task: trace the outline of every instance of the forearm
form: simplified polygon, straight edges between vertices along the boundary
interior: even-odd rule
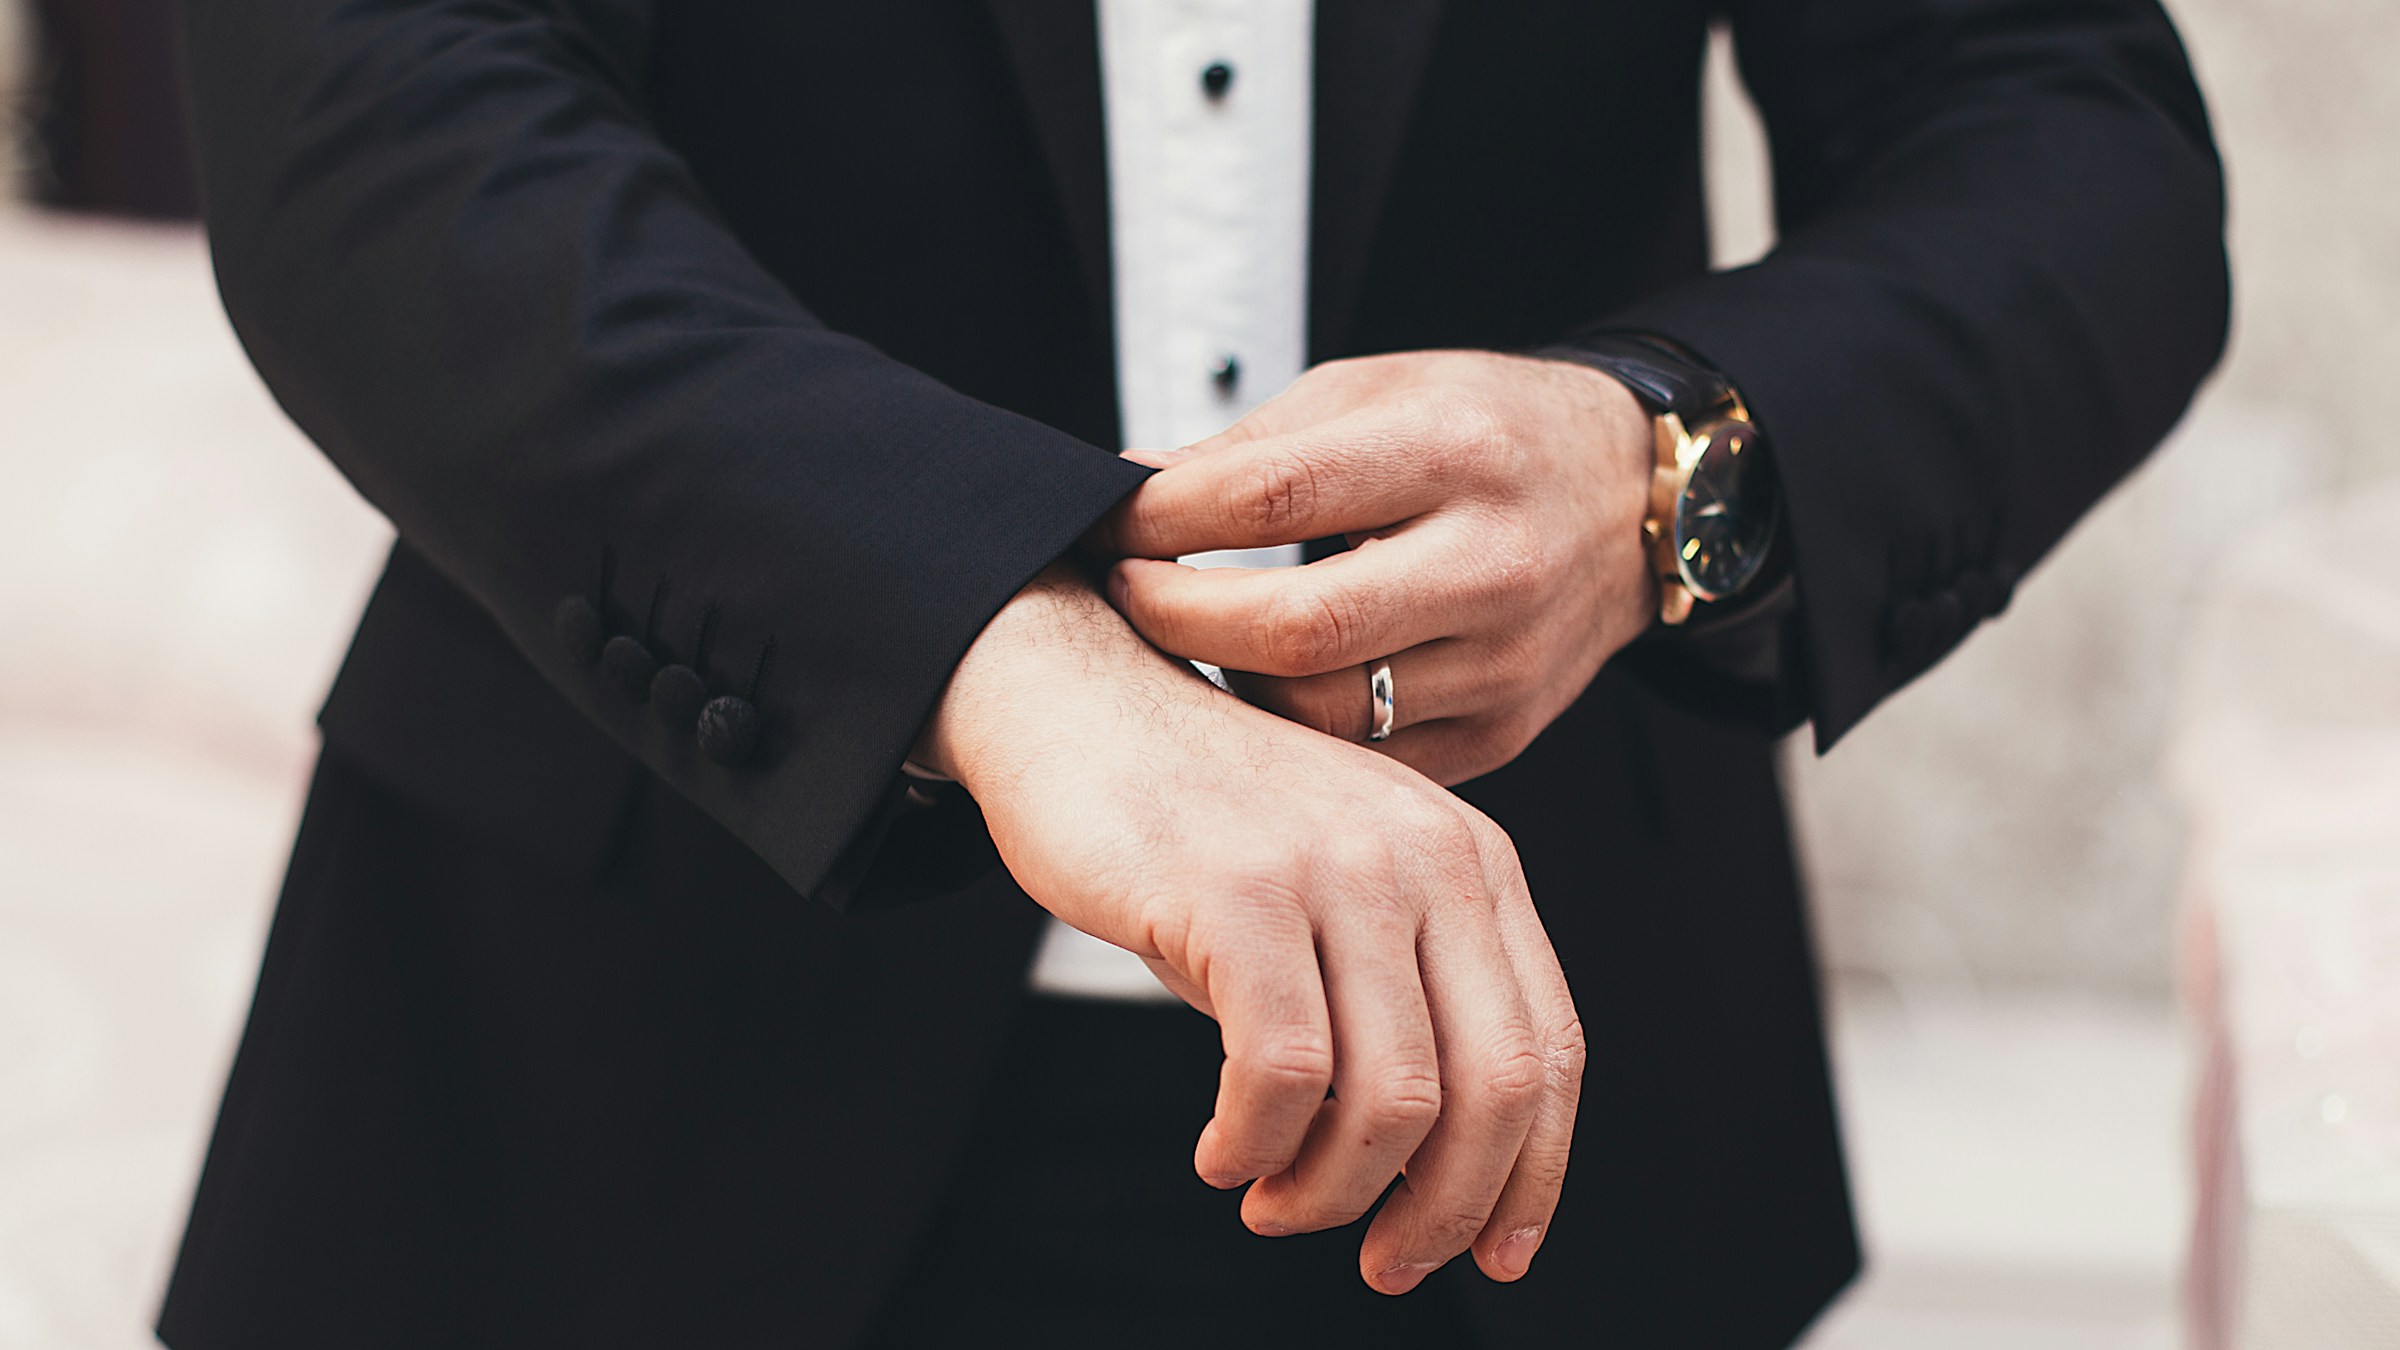
[[[1871,8],[1804,0],[1762,0],[1733,7],[1744,72],[1773,130],[1782,243],[1762,264],[1708,277],[1610,315],[1601,325],[1656,332],[1692,348],[1734,381],[1774,450],[1789,512],[1806,660],[1788,667],[1824,746],[2007,603],[2013,583],[2167,432],[2220,352],[2227,322],[2221,179],[2197,91],[2167,19],[2146,0],[2059,7],[2019,0],[1914,0]]]
[[[1007,791],[1033,765],[1049,754],[1073,753],[1076,740],[1141,714],[1197,700],[1223,698],[1185,663],[1168,657],[1144,641],[1098,593],[1079,567],[1061,561],[1044,570],[995,615],[960,661],[910,756],[915,763],[956,779],[980,795]]]
[[[1001,609],[963,658],[918,745],[920,761],[960,777],[980,798],[1002,856],[1027,896],[1065,922],[1145,958],[1168,987],[1220,1022],[1227,1054],[1217,1110],[1193,1154],[1196,1168],[1217,1187],[1251,1185],[1242,1213],[1259,1233],[1323,1230],[1363,1215],[1410,1156],[1443,1157],[1443,1168],[1416,1171],[1373,1221],[1361,1249],[1361,1272],[1382,1291],[1399,1294],[1471,1242],[1481,1268],[1500,1280],[1523,1274],[1550,1216],[1569,1147],[1583,1059],[1573,1004],[1505,834],[1417,773],[1239,702],[1141,641],[1075,571],[1054,565]]]
[[[819,322],[735,237],[639,101],[651,23],[642,0],[441,5],[382,0],[193,0],[188,12],[190,79],[210,238],[228,313],[263,377],[292,416],[422,556],[490,613],[547,681],[648,768],[750,845],[797,889],[846,907],[865,881],[877,838],[904,801],[897,766],[951,669],[990,615],[1142,475],[1074,437],[966,396]],[[642,684],[640,663],[594,667],[594,637],[638,640],[654,662],[697,669],[708,694],[743,697],[759,712],[754,752],[724,764]],[[574,597],[600,615],[563,639],[552,627]]]

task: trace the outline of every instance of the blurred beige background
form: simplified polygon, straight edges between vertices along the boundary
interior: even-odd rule
[[[2177,722],[2178,675],[2202,595],[2237,538],[2291,506],[2400,475],[2380,403],[2400,351],[2400,79],[2400,8],[2385,0],[2187,0],[2177,3],[2233,175],[2238,337],[2229,363],[2170,445],[2022,587],[2013,610],[1821,761],[1795,746],[1790,774],[1834,1001],[1837,1063],[1874,1274],[1809,1342],[1811,1349],[2169,1347],[2190,1196],[2186,1141],[2191,1071],[2171,992],[2187,833],[2162,769]],[[0,1350],[115,1350],[141,1344],[243,1006],[314,739],[310,719],[389,534],[276,411],[230,341],[194,230],[59,217],[12,205],[0,208],[0,622],[12,659],[0,663]],[[1712,185],[1723,260],[1755,257],[1770,241],[1757,130],[1719,55],[1712,73]],[[0,107],[18,108],[26,51],[19,3],[0,3]]]
[[[2400,471],[2386,396],[2400,355],[2400,6],[2388,0],[2171,0],[2210,102],[2231,181],[2237,324],[2228,361],[2165,452],[2093,515],[2023,588],[2009,614],[1874,716],[1829,759],[1792,756],[1792,776],[1828,959],[1839,969],[1908,978],[2061,984],[2141,995],[2165,991],[2181,835],[2158,771],[2173,676],[2199,582],[2240,529],[2307,495],[2344,491]],[[1768,239],[1753,120],[1728,99],[1714,129],[1721,257],[1738,261],[1762,252]]]

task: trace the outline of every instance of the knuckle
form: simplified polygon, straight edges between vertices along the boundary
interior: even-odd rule
[[[1545,662],[1545,642],[1555,640],[1552,634],[1536,624],[1510,627],[1485,639],[1477,665],[1479,673],[1489,685],[1506,690],[1530,683]]]
[[[1331,588],[1295,586],[1284,589],[1280,597],[1261,609],[1259,643],[1263,655],[1277,667],[1272,673],[1296,676],[1319,674],[1339,665],[1360,624],[1354,605]]]
[[[1331,1085],[1333,1077],[1333,1050],[1327,1039],[1312,1034],[1290,1036],[1270,1043],[1258,1052],[1251,1065],[1251,1071],[1267,1090],[1278,1093],[1322,1095]]]
[[[1156,557],[1165,542],[1180,533],[1183,511],[1174,499],[1185,493],[1171,487],[1153,486],[1153,480],[1144,482],[1127,501],[1116,517],[1118,540],[1127,556]]]
[[[1240,523],[1264,534],[1298,526],[1315,517],[1319,489],[1314,468],[1306,457],[1287,453],[1264,456],[1255,467],[1255,477],[1243,508],[1244,518]]]
[[[1357,710],[1345,704],[1338,705],[1330,690],[1302,686],[1280,702],[1284,705],[1279,710],[1291,721],[1322,734],[1342,739],[1350,739],[1356,729]]]
[[[1416,840],[1426,856],[1438,866],[1442,874],[1474,875],[1479,872],[1478,859],[1482,851],[1474,830],[1453,811],[1441,811],[1428,809],[1406,823],[1410,836]]]
[[[1188,910],[1180,905],[1162,902],[1164,897],[1153,894],[1142,898],[1137,904],[1139,931],[1152,949],[1178,968],[1189,969],[1193,958],[1193,924]]]
[[[1392,451],[1405,452],[1416,473],[1435,484],[1447,487],[1455,486],[1475,462],[1474,446],[1456,441],[1446,434],[1441,413],[1434,411],[1424,415],[1425,434],[1388,447]]]
[[[1507,1037],[1502,1048],[1483,1074],[1481,1088],[1495,1110],[1510,1119],[1529,1118],[1550,1085],[1550,1066],[1529,1031],[1517,1030]]]
[[[1384,816],[1397,836],[1414,839],[1430,851],[1441,853],[1453,852],[1471,843],[1466,825],[1456,809],[1450,807],[1429,792],[1411,794],[1388,808]]]
[[[1392,845],[1374,832],[1358,831],[1322,840],[1315,845],[1310,870],[1312,874],[1337,878],[1346,886],[1363,889],[1367,894],[1380,896],[1390,891],[1396,868]]]
[[[1222,875],[1227,894],[1243,903],[1233,912],[1208,911],[1214,921],[1209,934],[1220,941],[1241,934],[1256,938],[1268,935],[1257,930],[1271,930],[1275,936],[1290,936],[1289,927],[1300,921],[1301,893],[1295,883],[1308,856],[1306,843],[1295,842],[1285,846],[1265,846],[1250,852],[1246,860],[1229,863]]]
[[[1489,397],[1468,385],[1447,389],[1437,404],[1437,440],[1481,455],[1505,449],[1510,439],[1507,423]]]
[[[1380,1135],[1416,1136],[1429,1131],[1442,1112],[1443,1092],[1437,1072],[1429,1065],[1411,1063],[1389,1068],[1365,1089],[1360,1115],[1370,1131]]]
[[[1471,817],[1468,827],[1480,855],[1489,862],[1511,869],[1519,869],[1521,865],[1513,840],[1505,829],[1478,811]]]
[[[1556,1086],[1579,1085],[1586,1067],[1588,1048],[1584,1029],[1579,1017],[1573,1017],[1550,1035],[1542,1053],[1544,1068],[1550,1082]]]
[[[1427,1244],[1446,1257],[1465,1251],[1480,1234],[1490,1218],[1489,1210],[1472,1208],[1453,1202],[1431,1210],[1424,1220],[1424,1233]]]
[[[1571,1155],[1567,1149],[1554,1147],[1527,1150],[1518,1157],[1512,1183],[1522,1186],[1525,1201],[1538,1211],[1554,1211],[1557,1198],[1570,1167]]]

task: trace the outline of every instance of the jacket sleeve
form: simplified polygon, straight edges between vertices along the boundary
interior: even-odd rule
[[[224,302],[237,332],[278,401],[412,546],[485,607],[545,678],[647,766],[727,827],[801,892],[847,907],[875,842],[906,801],[899,766],[952,668],[992,613],[1138,481],[1141,471],[1069,436],[961,395],[818,322],[744,251],[648,123],[641,88],[651,25],[646,0],[190,0],[186,13],[189,73],[209,235]],[[596,661],[573,597],[596,601],[605,635],[641,636],[656,659],[698,666],[711,695],[747,696],[761,714],[756,750],[732,765],[704,754],[693,731],[641,702],[639,662]]]
[[[1812,718],[1820,751],[2007,603],[2016,580],[2167,433],[2223,350],[2229,309],[2222,178],[2200,96],[2176,34],[2153,0],[1735,0],[1732,17],[1743,76],[1761,108],[1771,144],[1781,244],[1765,259],[1649,298],[1597,326],[1655,332],[1685,344],[1732,377],[1773,447],[1784,491],[1800,608],[1774,695],[1753,702]]]

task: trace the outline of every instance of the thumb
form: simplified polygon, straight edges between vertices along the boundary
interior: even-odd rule
[[[1120,458],[1155,469],[1164,469],[1182,460],[1190,448],[1166,449],[1131,447],[1120,452]]]
[[[1130,447],[1121,452],[1121,458],[1155,469],[1166,469],[1195,458],[1214,453],[1273,434],[1275,419],[1267,413],[1276,405],[1271,401],[1220,432],[1184,446],[1174,448]]]
[[[1303,372],[1292,384],[1217,433],[1173,450],[1143,447],[1125,449],[1121,457],[1152,468],[1162,469],[1260,440],[1289,435],[1355,410],[1360,405],[1362,390],[1351,380],[1329,378],[1318,371]]]

